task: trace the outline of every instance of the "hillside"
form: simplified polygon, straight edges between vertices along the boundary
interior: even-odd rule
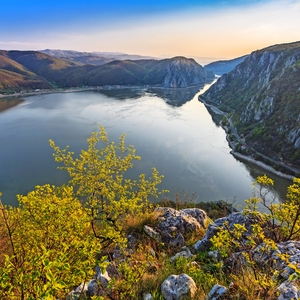
[[[0,91],[9,93],[23,89],[47,89],[52,88],[52,85],[43,78],[28,70],[25,66],[10,58],[7,51],[0,51]]]
[[[204,66],[204,68],[214,73],[215,74],[220,76],[231,71],[239,64],[245,60],[248,55],[244,55],[244,56],[229,60],[222,60],[213,62]]]
[[[214,79],[214,74],[206,70],[192,59],[188,59],[183,57],[175,57],[170,59],[158,60],[151,59],[143,60],[117,60],[98,66],[75,62],[69,59],[53,57],[47,54],[34,51],[0,51],[0,92],[5,93],[24,89],[28,90],[57,87],[61,88],[70,87],[117,85],[147,85],[158,86],[168,88],[181,88],[200,85],[205,83],[210,82]]]
[[[206,102],[214,105],[226,112],[233,114],[231,119],[240,136],[244,137],[247,144],[260,152],[272,158],[286,163],[298,168],[300,167],[300,79],[300,42],[293,43],[276,45],[253,52],[240,64],[231,72],[222,76],[201,98]]]

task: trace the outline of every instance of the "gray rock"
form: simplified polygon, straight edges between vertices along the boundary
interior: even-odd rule
[[[76,289],[72,291],[67,295],[66,300],[74,300],[81,299],[79,298],[83,296],[81,295],[86,295],[88,290],[88,285],[84,283],[81,283]]]
[[[146,294],[143,295],[143,300],[154,300],[154,299],[150,293]]]
[[[97,266],[96,269],[96,273],[94,277],[94,279],[90,280],[87,286],[87,292],[89,296],[101,296],[105,295],[105,290],[108,285],[108,284],[111,279],[106,270],[104,273],[101,273],[101,270],[99,266]]]
[[[194,246],[194,249],[198,251],[207,251],[211,248],[212,244],[210,240],[220,229],[224,227],[224,223],[227,222],[228,224],[229,229],[233,229],[234,228],[234,224],[240,224],[245,226],[247,231],[243,234],[242,238],[245,239],[247,235],[249,235],[250,234],[252,230],[251,225],[257,223],[258,220],[256,218],[249,215],[245,216],[240,212],[235,212],[237,213],[230,214],[229,216],[215,220],[215,222],[209,225],[205,235],[204,238],[196,242]]]
[[[159,233],[151,227],[146,225],[145,224],[144,229],[145,233],[149,235],[152,238],[158,242],[161,242],[161,237],[160,233]]]
[[[104,291],[103,289],[95,279],[93,279],[89,281],[88,286],[88,290],[87,292],[89,296],[98,296],[103,295]]]
[[[174,261],[178,258],[181,257],[188,258],[192,258],[193,256],[193,255],[190,251],[188,247],[184,246],[182,249],[182,251],[177,253],[172,257],[171,258],[172,263]]]
[[[179,275],[172,275],[167,278],[162,284],[161,287],[161,292],[165,300],[180,300],[185,298],[186,297],[193,298],[195,295],[197,289],[196,285],[194,281],[191,277],[186,274],[181,274]]]
[[[206,213],[203,210],[195,208],[196,209],[187,209],[179,211],[171,208],[165,207],[160,207],[155,209],[155,212],[159,214],[157,218],[158,222],[156,229],[160,234],[163,242],[171,246],[183,247],[185,244],[184,236],[188,233],[195,232],[204,227],[207,217]]]
[[[284,281],[278,288],[278,289],[280,293],[280,297],[279,295],[278,300],[289,300],[293,299],[294,300],[298,300],[300,296],[300,293],[298,289],[293,283],[293,282],[288,281]]]
[[[179,211],[182,214],[186,214],[193,217],[194,218],[200,223],[203,228],[206,228],[205,223],[205,222],[208,218],[206,212],[201,209],[197,208],[186,208],[188,209],[183,209]]]
[[[222,299],[223,296],[227,293],[228,289],[225,287],[218,284],[215,284],[211,290],[206,298],[206,300],[217,300]]]
[[[107,271],[106,271],[103,273],[101,273],[101,270],[99,266],[97,266],[96,269],[96,274],[94,278],[95,279],[99,282],[101,283],[102,287],[106,288],[111,279],[110,276],[109,276]]]

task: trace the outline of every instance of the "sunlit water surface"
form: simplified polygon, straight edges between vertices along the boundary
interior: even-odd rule
[[[68,177],[65,171],[56,170],[57,164],[54,162],[48,140],[53,139],[61,148],[67,145],[77,153],[88,146],[86,140],[92,131],[98,131],[98,124],[102,124],[107,130],[110,140],[117,141],[121,133],[126,133],[126,145],[133,144],[142,160],[134,163],[134,169],[129,173],[129,177],[136,177],[140,173],[151,174],[151,168],[156,167],[165,177],[159,188],[170,190],[172,195],[177,191],[196,194],[198,202],[223,199],[231,202],[235,201],[235,205],[241,204],[252,195],[252,183],[257,176],[267,172],[249,164],[245,164],[235,159],[230,153],[223,129],[216,124],[203,104],[198,101],[198,96],[207,86],[201,89],[166,90],[126,89],[118,90],[49,94],[24,97],[23,101],[15,107],[4,110],[0,113],[0,189],[3,193],[2,199],[5,204],[17,205],[16,194],[25,194],[36,186],[48,183],[59,185],[67,181]],[[291,182],[269,174],[275,181],[275,186],[272,192],[274,196],[284,198],[287,185]]]

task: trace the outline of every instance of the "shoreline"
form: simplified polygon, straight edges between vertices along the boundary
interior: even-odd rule
[[[262,162],[262,161],[257,160],[250,156],[242,154],[238,152],[234,151],[234,145],[229,136],[227,127],[220,124],[220,125],[224,130],[226,134],[226,139],[230,148],[231,148],[230,154],[237,158],[253,164],[280,177],[294,181],[292,180],[296,177],[295,176],[286,174],[282,172],[278,171],[271,166]],[[199,95],[198,100],[206,106],[212,109],[214,113],[225,116],[228,116],[228,114],[222,111],[214,105],[206,103]],[[241,137],[237,136],[238,140],[239,139]],[[254,150],[257,152],[255,149]]]
[[[245,161],[251,163],[264,169],[265,170],[270,172],[276,175],[286,179],[292,180],[296,177],[295,176],[289,175],[276,170],[272,167],[260,161],[256,160],[249,156],[247,156],[233,150],[231,150],[230,153],[231,154],[235,157]]]
[[[203,86],[208,83],[204,83],[200,85],[196,85],[185,87],[177,88],[167,87],[152,85],[112,85],[98,86],[78,87],[62,88],[54,89],[38,90],[27,92],[18,92],[7,94],[0,94],[0,99],[14,97],[23,97],[37,95],[47,94],[64,93],[68,93],[95,90],[107,90],[130,89],[151,89],[155,88],[155,89],[178,90],[182,90],[192,88],[199,88],[203,87]]]

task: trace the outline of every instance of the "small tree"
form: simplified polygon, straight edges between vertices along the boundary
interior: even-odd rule
[[[60,169],[67,170],[71,178],[69,185],[75,187],[77,196],[81,199],[90,217],[91,225],[95,235],[104,247],[111,245],[112,243],[125,241],[122,230],[122,224],[126,222],[126,218],[143,213],[149,204],[149,197],[157,198],[160,193],[157,188],[163,177],[159,175],[155,168],[152,169],[152,178],[147,180],[144,174],[139,175],[139,180],[126,179],[124,176],[127,170],[133,166],[133,161],[141,158],[135,154],[136,150],[133,146],[125,147],[125,134],[120,137],[118,146],[113,142],[109,142],[106,131],[100,126],[100,132],[93,132],[91,136],[88,140],[88,146],[87,150],[82,150],[78,158],[74,158],[74,152],[68,151],[68,147],[63,149],[55,145],[54,141],[50,140],[50,144],[54,151],[55,162],[64,163]],[[102,144],[102,147],[98,148],[98,144]]]
[[[63,297],[76,285],[87,281],[93,274],[93,268],[96,264],[96,252],[101,249],[92,232],[89,222],[89,217],[78,199],[74,198],[72,187],[54,187],[49,185],[39,186],[26,196],[18,196],[19,208],[5,207],[1,204],[0,229],[1,235],[5,237],[9,245],[4,254],[5,259],[0,269],[0,299],[54,299]]]

